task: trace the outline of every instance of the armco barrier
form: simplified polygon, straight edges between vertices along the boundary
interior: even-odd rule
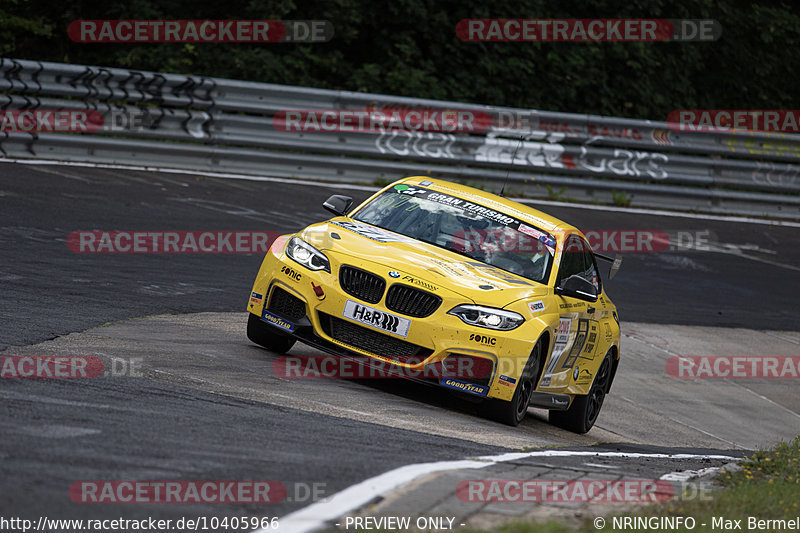
[[[371,181],[421,173],[474,183],[487,183],[496,190],[507,177],[510,190],[536,196],[684,209],[800,218],[800,135],[775,133],[693,132],[673,131],[663,122],[507,108],[343,91],[335,91],[192,76],[0,58],[0,108],[4,112],[47,110],[95,110],[103,115],[105,127],[90,133],[58,133],[46,131],[15,131],[7,126],[0,129],[0,157],[81,161],[321,179]],[[384,127],[359,131],[286,131],[286,110],[405,112],[416,110],[445,110],[469,112],[487,119],[482,127],[464,131],[425,131]]]

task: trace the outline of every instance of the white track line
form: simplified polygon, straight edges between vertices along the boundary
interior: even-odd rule
[[[498,463],[534,457],[566,457],[573,456],[602,457],[679,459],[718,459],[739,462],[740,458],[724,455],[603,452],[554,450],[539,450],[541,451],[507,453],[494,456],[484,456],[473,459],[454,461],[445,461],[407,465],[366,480],[345,489],[322,501],[318,502],[280,518],[278,528],[257,529],[253,533],[309,533],[325,527],[331,522],[408,483],[423,476],[437,472],[460,469],[475,469],[487,467]]]
[[[90,168],[99,168],[142,171],[224,178],[282,183],[331,188],[359,190],[376,192],[382,188],[377,186],[349,184],[336,181],[319,181],[261,176],[243,174],[132,165],[79,162],[68,162],[49,160],[6,158],[0,156],[0,163],[15,163],[31,165],[55,165]],[[631,214],[638,214],[743,223],[790,227],[800,227],[800,222],[777,220],[739,216],[685,213],[678,211],[571,203],[558,201],[520,198],[510,198],[524,204],[532,204],[558,206],[576,209],[592,210]]]

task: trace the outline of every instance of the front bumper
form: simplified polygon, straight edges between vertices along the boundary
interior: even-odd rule
[[[457,305],[471,302],[445,288],[422,281],[399,269],[391,274],[386,266],[342,254],[328,254],[332,272],[307,270],[286,256],[279,244],[266,255],[252,290],[258,298],[251,298],[248,310],[287,335],[330,354],[341,357],[364,356],[395,368],[404,369],[409,379],[436,384],[476,396],[510,400],[532,347],[540,332],[525,331],[535,326],[527,323],[514,330],[504,332],[470,326],[446,312]],[[412,284],[442,300],[433,313],[422,318],[400,313],[387,306],[387,294],[394,284]],[[365,301],[345,291],[340,278],[340,268],[346,265],[379,276],[387,283],[378,300]],[[569,395],[536,393],[535,405],[552,409],[566,408],[571,400]]]

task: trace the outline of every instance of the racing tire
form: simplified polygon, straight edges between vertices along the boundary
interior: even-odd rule
[[[252,342],[278,354],[284,354],[294,345],[295,339],[281,334],[273,327],[265,323],[256,315],[249,313],[247,328],[247,336]]]
[[[549,422],[553,425],[580,434],[587,433],[593,426],[596,421],[609,388],[612,372],[612,355],[610,351],[604,358],[599,368],[588,394],[581,396],[576,396],[569,408],[565,411],[549,410]]]
[[[512,426],[518,426],[524,418],[530,404],[530,400],[538,379],[542,363],[542,342],[538,341],[534,347],[529,357],[511,400],[489,399],[482,404],[484,416],[501,423]]]

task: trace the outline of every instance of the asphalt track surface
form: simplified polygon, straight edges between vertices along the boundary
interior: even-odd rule
[[[392,426],[384,420],[361,419],[302,405],[303,396],[281,403],[191,379],[198,371],[176,358],[169,371],[155,372],[170,361],[149,361],[149,374],[136,379],[62,380],[1,380],[0,426],[5,437],[0,445],[0,493],[17,515],[79,517],[214,514],[282,515],[305,504],[288,500],[269,507],[147,506],[89,506],[72,504],[65,488],[78,479],[178,479],[279,480],[289,487],[322,481],[328,494],[403,464],[470,457],[515,449],[513,441],[469,438],[467,428],[462,436]],[[262,351],[252,346],[235,328],[262,256],[233,254],[74,254],[66,247],[66,236],[76,230],[249,230],[290,232],[329,217],[319,205],[332,193],[350,194],[358,201],[371,193],[363,190],[342,190],[333,185],[314,186],[111,169],[40,165],[1,164],[0,169],[0,319],[0,350],[12,347],[7,353],[41,353],[90,346],[92,338],[64,336],[111,322],[153,315],[223,312],[227,345],[202,336],[203,328],[197,328],[197,346],[211,344],[231,359],[214,363],[223,375],[231,362],[243,376],[250,366],[270,366]],[[583,229],[632,229],[711,232],[716,251],[680,251],[627,255],[620,275],[606,285],[623,318],[645,324],[679,324],[787,333],[785,345],[796,349],[796,306],[800,255],[798,228],[552,206],[542,209]],[[380,396],[382,401],[397,401],[398,417],[406,409],[463,417],[469,428],[481,427],[481,421],[437,392],[421,391],[394,383],[377,385],[338,381],[319,387],[332,398]],[[147,341],[153,330],[124,333],[139,321],[129,321],[86,332],[102,336],[111,355],[130,355],[131,343]],[[595,430],[582,438],[554,430],[534,416],[526,430],[541,433],[549,444],[584,446],[596,443]],[[796,408],[785,385],[764,392],[797,428]],[[743,449],[687,433],[683,448]],[[140,353],[158,359],[163,352],[137,346]],[[624,437],[628,432],[622,416],[616,426]],[[650,439],[637,440],[649,445],[658,439],[655,425]],[[178,342],[168,334],[160,343]],[[307,399],[314,387],[304,384]]]
[[[4,286],[0,310],[3,320],[0,348],[32,343],[120,319],[153,314],[244,310],[251,285],[261,261],[261,255],[197,254],[73,254],[64,243],[69,232],[83,230],[250,230],[292,232],[329,217],[320,205],[331,194],[344,192],[359,201],[370,195],[369,191],[337,189],[335,185],[310,187],[286,184],[90,168],[2,164],[0,186],[0,280]],[[799,228],[586,210],[554,206],[544,210],[583,229],[690,231],[710,231],[729,253],[700,252],[627,254],[621,275],[607,284],[607,291],[619,309],[621,318],[642,322],[794,330],[797,325],[796,312],[800,258]]]

